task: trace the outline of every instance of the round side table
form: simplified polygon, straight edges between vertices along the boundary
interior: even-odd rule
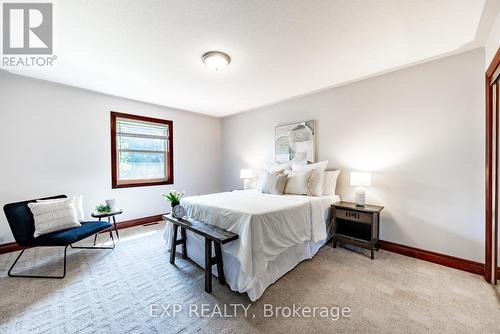
[[[111,219],[113,220],[113,224],[116,235],[118,240],[120,239],[117,227],[116,222],[115,216],[123,213],[123,211],[121,210],[117,210],[117,211],[102,213],[93,212],[91,215],[94,218],[98,218],[100,222],[103,218],[107,218],[108,222],[111,223]],[[94,246],[96,243],[97,238],[97,234],[96,233],[94,240]],[[110,228],[110,234],[112,234],[112,228]]]

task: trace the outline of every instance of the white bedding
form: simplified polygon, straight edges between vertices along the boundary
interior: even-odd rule
[[[337,196],[312,196],[264,194],[254,190],[245,190],[190,197],[182,199],[182,205],[186,208],[187,216],[239,234],[239,239],[223,246],[224,269],[228,283],[234,291],[248,292],[250,299],[254,300],[260,297],[265,288],[304,259],[312,257],[327,238],[327,222],[331,204],[341,199]],[[188,256],[198,263],[194,257],[196,245],[192,242],[188,242]],[[168,247],[170,242],[170,226],[167,226],[165,235]],[[287,253],[298,254],[291,256],[286,257]],[[194,236],[189,233],[188,240]],[[276,267],[276,263],[283,264]],[[269,268],[275,261],[274,266]]]

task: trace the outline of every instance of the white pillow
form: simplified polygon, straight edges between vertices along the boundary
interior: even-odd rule
[[[269,177],[273,174],[283,174],[283,172],[282,170],[278,171],[262,170],[261,170],[259,174],[259,177],[256,185],[256,189],[262,192],[266,186],[266,185],[268,182]]]
[[[285,174],[287,174],[287,179],[284,191],[285,194],[310,195],[309,183],[313,170],[308,170],[304,171],[286,171]]]
[[[270,172],[263,170],[262,170],[259,172],[259,176],[257,181],[256,188],[258,191],[262,191],[267,181],[268,176]]]
[[[294,161],[293,160],[288,162],[283,163],[271,162],[265,164],[264,170],[271,171],[289,170],[292,169],[292,165]]]
[[[85,221],[85,218],[83,206],[83,195],[79,195],[74,197],[75,203],[75,208],[77,216],[77,220],[80,222]]]
[[[337,182],[340,172],[340,170],[336,170],[334,171],[326,171],[325,174],[325,182],[324,186],[323,195],[327,195],[332,196],[336,194],[336,186]]]
[[[264,193],[282,195],[284,190],[285,185],[287,180],[287,175],[278,172],[274,172],[267,175],[267,179],[262,189],[263,194]]]
[[[291,166],[291,169],[294,170],[304,170],[307,165],[307,161],[303,161],[297,162],[294,161]]]
[[[307,165],[295,164],[292,165],[292,170],[296,171],[299,170],[314,170],[311,177],[309,186],[311,191],[311,195],[315,196],[319,196],[323,195],[324,190],[325,178],[325,171],[329,162],[328,161],[323,161],[316,163]]]
[[[85,221],[84,215],[83,204],[83,197],[82,195],[72,197],[73,201],[74,199],[74,205],[76,212],[77,219],[80,223],[81,222]],[[55,199],[37,200],[37,203],[50,202],[57,202],[62,200],[66,200],[66,198],[61,198],[63,199]]]
[[[75,202],[73,198],[64,199],[55,201],[51,201],[32,203],[28,203],[28,206],[33,214],[35,225],[34,237],[36,237],[53,232],[81,226],[81,225],[77,220],[75,208],[74,204]]]

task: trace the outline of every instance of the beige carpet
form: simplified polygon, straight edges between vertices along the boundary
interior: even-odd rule
[[[226,306],[228,316],[233,315],[230,305],[242,303],[245,307],[250,303],[246,295],[236,293],[214,281],[213,294],[206,294],[203,289],[203,269],[179,258],[174,266],[170,265],[161,234],[163,224],[121,230],[122,240],[113,251],[93,250],[69,250],[67,277],[62,280],[8,278],[6,272],[17,253],[0,255],[0,333],[244,333],[248,332],[269,333],[500,333],[500,306],[494,290],[479,276],[463,272],[383,251],[378,252],[374,261],[361,254],[341,248],[323,247],[313,259],[302,263],[267,289],[262,298],[251,305],[246,318],[241,308],[233,318],[216,316],[211,318],[201,316],[201,307]],[[265,304],[285,307],[350,307],[351,316],[338,319],[316,317],[288,318],[286,311],[278,317],[263,318]],[[38,266],[32,271],[50,273],[61,269],[60,256],[62,249],[41,249],[30,251],[19,268]],[[166,305],[178,303],[182,310],[174,316],[150,317],[151,305]],[[189,314],[190,303],[199,308],[198,317],[194,312]]]

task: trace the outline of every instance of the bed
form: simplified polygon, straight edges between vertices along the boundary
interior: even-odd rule
[[[182,198],[181,204],[186,208],[186,216],[239,234],[239,239],[223,246],[222,253],[227,283],[234,292],[247,293],[250,300],[254,301],[261,297],[266,288],[292,269],[303,260],[312,258],[331,236],[330,205],[340,200],[339,196],[321,196],[277,195],[265,194],[255,190],[243,190]],[[204,240],[199,236],[188,231],[187,244],[188,257],[204,268]],[[168,249],[170,248],[172,225],[167,223],[164,234]],[[215,269],[212,274],[217,275]]]

